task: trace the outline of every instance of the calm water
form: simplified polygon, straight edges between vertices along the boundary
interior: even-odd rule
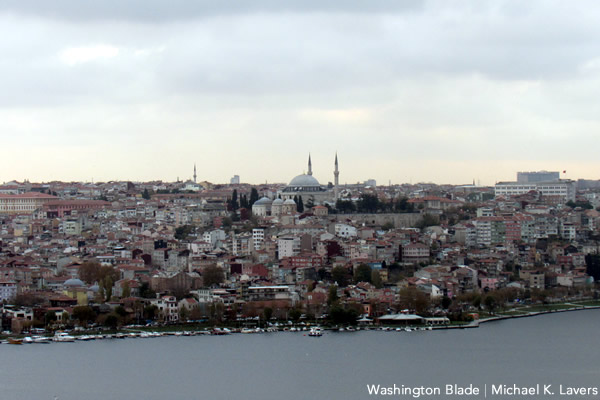
[[[256,335],[205,336],[115,340],[18,346],[0,345],[0,398],[8,400],[83,399],[351,399],[388,398],[392,396],[369,396],[367,384],[442,387],[446,384],[475,385],[483,388],[484,384],[515,384],[519,385],[550,384],[558,391],[558,386],[600,386],[600,368],[597,335],[600,330],[600,310],[586,310],[483,324],[479,329],[419,332],[384,332],[328,333],[317,339],[299,333],[279,333]],[[562,399],[568,397],[556,395],[542,398]],[[526,397],[490,396],[496,399]],[[457,397],[441,395],[437,399],[449,399]],[[575,396],[569,398],[591,398],[595,396]],[[412,396],[394,396],[407,399]]]

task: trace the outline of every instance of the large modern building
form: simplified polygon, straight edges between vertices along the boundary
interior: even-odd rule
[[[543,196],[551,196],[560,198],[562,201],[566,202],[570,200],[575,200],[576,190],[576,182],[571,180],[558,180],[558,181],[526,183],[514,182],[500,182],[495,185],[495,195],[496,197],[500,196],[507,197],[526,194],[532,191],[538,192]]]
[[[517,172],[517,183],[527,183],[550,182],[555,182],[560,180],[560,173],[556,171],[537,171],[533,172]]]

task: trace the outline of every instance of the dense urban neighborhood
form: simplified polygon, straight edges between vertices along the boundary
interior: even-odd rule
[[[574,298],[596,298],[595,282],[600,276],[600,181],[560,179],[558,172],[519,173],[516,182],[499,182],[496,186],[416,184],[378,186],[376,181],[339,185],[337,154],[333,182],[321,185],[313,176],[309,157],[308,173],[294,177],[289,184],[244,185],[236,175],[228,185],[196,181],[195,167],[193,180],[171,182],[7,182],[0,186],[0,299],[2,303],[2,330],[18,334],[32,330],[96,326],[118,328],[128,324],[181,324],[189,321],[214,326],[238,326],[252,320],[256,325],[279,321],[317,321],[335,324],[377,323],[402,320],[401,315],[441,318],[445,321],[467,321],[517,303],[537,304]]]

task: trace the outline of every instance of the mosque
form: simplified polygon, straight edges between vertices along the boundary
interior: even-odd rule
[[[305,206],[312,203],[313,205],[334,204],[338,198],[339,192],[339,175],[337,154],[336,152],[334,167],[334,183],[333,187],[323,186],[312,175],[312,165],[310,153],[308,160],[308,172],[294,177],[286,187],[277,193],[277,198],[273,200],[264,197],[255,202],[252,207],[252,214],[259,216],[264,216],[271,215],[276,216],[289,214],[293,214],[296,209],[296,204],[293,197],[302,197],[302,201]]]
[[[338,198],[339,182],[338,157],[336,152],[334,166],[334,183],[333,188],[321,185],[314,176],[313,178],[311,158],[310,153],[308,160],[308,172],[294,177],[286,187],[277,194],[284,200],[292,199],[296,196],[302,196],[304,205],[311,203],[318,205],[326,203],[335,203]]]

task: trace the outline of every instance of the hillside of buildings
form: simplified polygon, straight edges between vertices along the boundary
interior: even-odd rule
[[[463,320],[474,312],[489,311],[513,302],[541,302],[585,296],[596,297],[596,282],[600,277],[600,186],[594,181],[555,180],[538,182],[500,182],[494,187],[411,184],[383,186],[358,184],[331,188],[293,187],[277,184],[263,185],[174,182],[40,183],[10,182],[0,186],[0,299],[2,306],[2,330],[18,332],[31,327],[59,327],[96,324],[114,326],[143,322],[172,323],[201,320],[216,325],[251,319],[276,320],[316,319],[349,324],[360,318],[375,320],[383,315],[404,312]]]

